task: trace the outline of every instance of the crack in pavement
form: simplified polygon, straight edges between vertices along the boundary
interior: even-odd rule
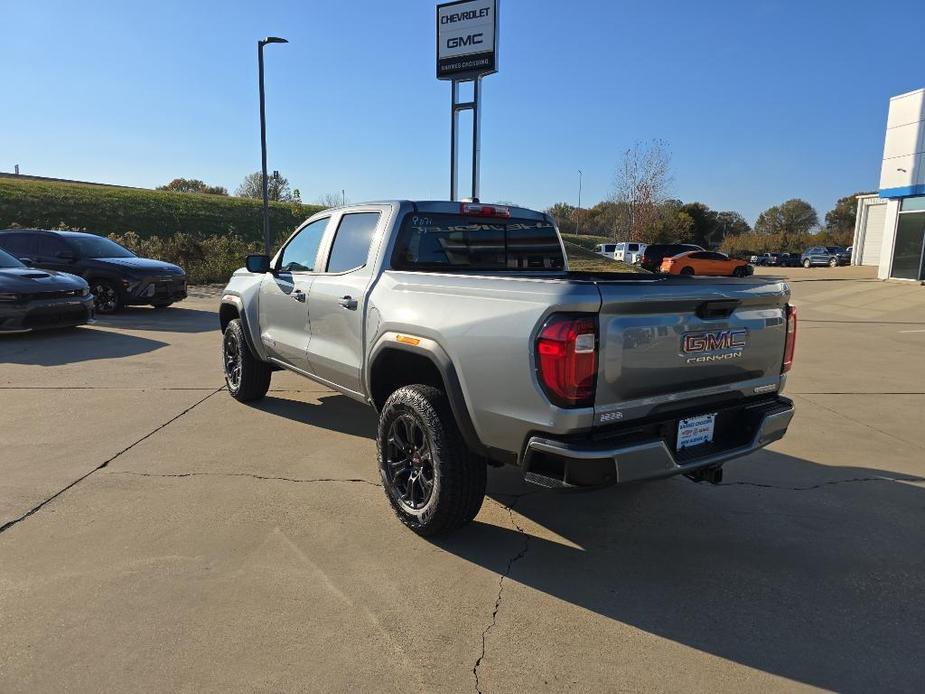
[[[49,503],[98,471],[105,468],[113,461],[142,442],[154,435],[204,402],[222,390],[224,386],[216,389],[148,433],[138,439],[86,473],[82,475],[49,497],[45,499],[22,515],[0,526],[0,535],[4,532],[34,514]]]
[[[375,482],[360,478],[294,478],[278,476],[269,476],[252,473],[193,472],[185,473],[149,473],[121,470],[108,471],[108,474],[122,474],[143,477],[174,478],[207,477],[245,477],[265,481],[283,481],[297,483],[360,483],[380,488],[382,487],[381,483]]]
[[[498,613],[500,609],[505,580],[509,577],[513,564],[523,558],[529,549],[530,540],[531,536],[525,532],[524,528],[518,524],[514,518],[514,508],[521,498],[530,494],[531,492],[515,496],[515,500],[510,504],[502,507],[508,512],[512,525],[524,538],[524,542],[519,552],[508,560],[507,567],[499,578],[497,596],[491,617],[491,621],[481,634],[481,652],[474,665],[472,671],[475,681],[475,688],[478,693],[482,694],[481,684],[478,670],[486,654],[486,642],[489,632],[496,626]]]
[[[724,482],[714,486],[748,486],[762,488],[774,489],[786,491],[806,491],[813,490],[825,487],[848,483],[879,482],[909,482],[916,483],[925,482],[925,477],[917,477],[911,476],[894,478],[883,476],[877,476],[873,477],[864,477],[850,478],[838,480],[831,480],[804,487],[789,487],[765,483],[744,481]]]

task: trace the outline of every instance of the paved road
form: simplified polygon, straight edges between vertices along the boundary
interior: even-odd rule
[[[512,470],[491,471],[488,500],[474,523],[450,539],[428,543],[393,520],[374,471],[373,414],[344,398],[288,374],[275,374],[271,395],[257,407],[240,406],[221,391],[214,297],[205,294],[162,312],[140,308],[75,332],[4,338],[0,351],[0,692],[85,691],[369,691],[482,692],[660,690],[664,691],[821,688],[849,691],[922,691],[925,681],[925,367],[925,288],[882,283],[853,268],[790,271],[801,318],[797,363],[788,388],[800,408],[788,439],[728,467],[724,485],[713,487],[680,479],[590,493],[558,493],[525,487]]]

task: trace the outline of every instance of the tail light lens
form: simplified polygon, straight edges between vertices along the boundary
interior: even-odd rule
[[[597,326],[595,317],[566,315],[553,315],[544,325],[537,339],[536,348],[539,379],[547,395],[554,404],[563,407],[585,407],[593,404],[597,369]]]
[[[786,338],[782,369],[782,373],[788,372],[792,367],[794,356],[796,340],[797,324],[797,311],[795,306],[788,304],[786,307]]]

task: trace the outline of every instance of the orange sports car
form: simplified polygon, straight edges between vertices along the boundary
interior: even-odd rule
[[[721,253],[708,251],[688,251],[663,260],[660,268],[661,272],[676,275],[699,275],[744,277],[752,273],[752,269],[747,261],[733,258]]]

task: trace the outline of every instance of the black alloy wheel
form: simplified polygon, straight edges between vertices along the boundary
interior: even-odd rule
[[[692,276],[695,274],[694,268],[693,268],[689,266],[681,269],[680,273],[681,275]]]
[[[427,505],[434,491],[435,475],[431,442],[421,423],[410,413],[404,413],[393,420],[388,430],[385,454],[385,469],[387,480],[395,499],[403,506],[412,511],[418,511]]]
[[[117,289],[110,281],[104,280],[94,280],[91,284],[91,292],[94,296],[94,304],[96,313],[101,314],[111,314],[117,311],[120,303]]]
[[[229,387],[234,392],[240,388],[242,367],[242,363],[241,346],[236,333],[226,329],[223,340],[223,354],[224,374]]]
[[[263,398],[269,389],[272,373],[272,367],[255,356],[248,345],[240,319],[233,319],[226,325],[222,341],[222,361],[223,371],[228,391],[238,402],[250,402]]]

